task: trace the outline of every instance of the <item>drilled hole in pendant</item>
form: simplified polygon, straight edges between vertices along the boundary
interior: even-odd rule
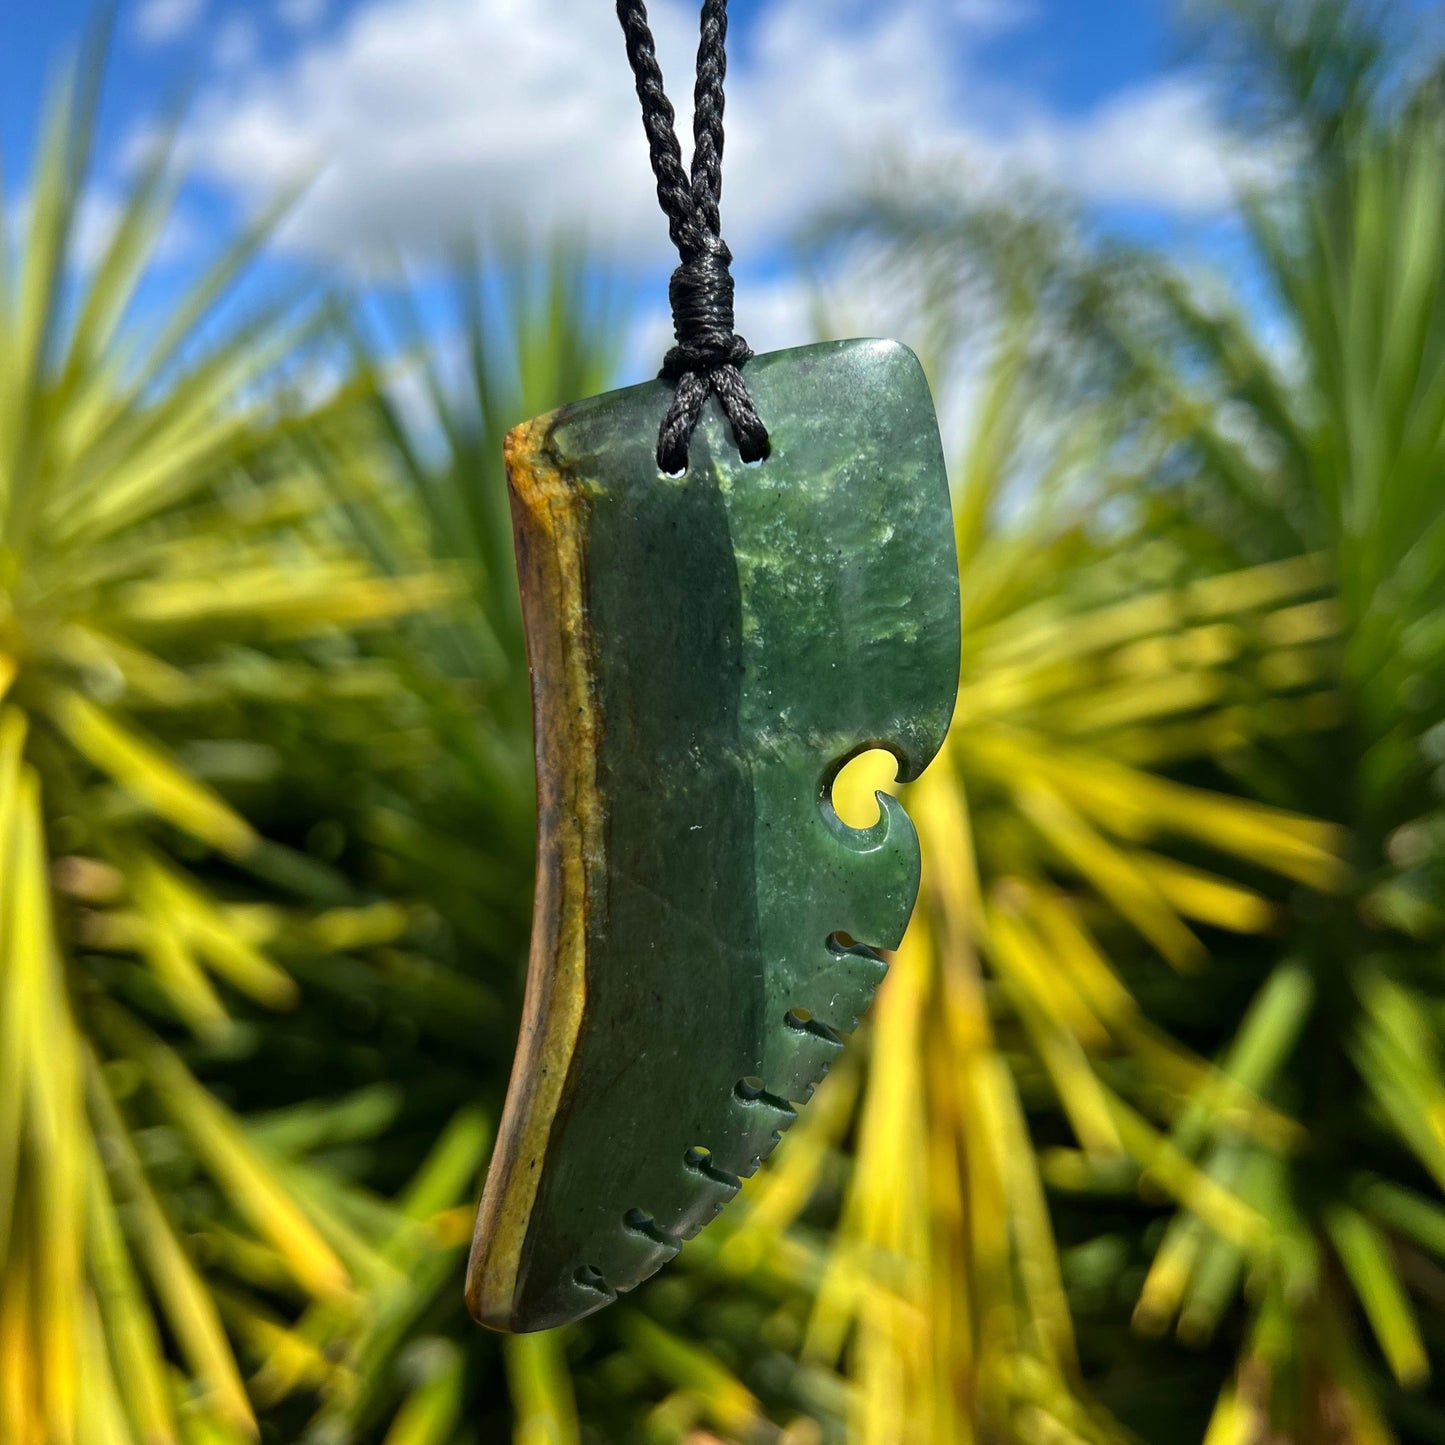
[[[858,941],[846,931],[839,930],[829,934],[825,944],[832,953],[842,953],[860,947]]]
[[[739,1098],[746,1102],[754,1102],[766,1092],[763,1080],[755,1076],[748,1076],[739,1080],[735,1087],[735,1092]]]
[[[691,1146],[684,1152],[684,1162],[687,1167],[694,1169],[703,1169],[710,1165],[712,1156],[711,1151],[704,1146]]]
[[[574,1275],[574,1282],[585,1288],[603,1293],[608,1292],[605,1279],[601,1272],[595,1266],[587,1265],[579,1268]]]
[[[812,1021],[813,1017],[810,1011],[804,1008],[792,1008],[785,1014],[785,1023],[790,1027],[797,1030],[807,1030],[808,1026]]]
[[[642,1232],[648,1232],[654,1225],[653,1217],[639,1208],[629,1208],[624,1215],[624,1224],[630,1229]]]

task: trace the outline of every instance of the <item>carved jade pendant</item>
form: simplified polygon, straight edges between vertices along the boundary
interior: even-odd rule
[[[514,429],[505,447],[533,686],[540,814],[534,925],[522,1033],[468,1266],[467,1301],[479,1322],[513,1332],[556,1326],[588,1314],[650,1276],[716,1214],[777,1141],[858,1021],[886,969],[874,948],[898,945],[916,899],[920,862],[916,834],[899,802],[880,793],[881,819],[864,831],[844,825],[830,804],[831,780],[853,755],[878,746],[897,755],[900,779],[915,779],[941,746],[953,710],[959,653],[959,594],[947,479],[929,389],[915,356],[895,343],[852,340],[775,353],[748,362],[745,380],[772,439],[767,460],[742,464],[716,403],[709,401],[683,477],[661,475],[653,451],[669,391],[656,381],[581,402]]]

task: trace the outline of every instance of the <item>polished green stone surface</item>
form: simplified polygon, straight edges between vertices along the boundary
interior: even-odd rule
[[[744,372],[773,447],[763,464],[743,465],[713,401],[693,440],[689,472],[676,480],[659,474],[652,452],[669,393],[657,382],[585,401],[556,413],[547,428],[545,465],[567,480],[583,510],[583,594],[599,729],[595,741],[604,856],[589,859],[585,1013],[546,1150],[519,1264],[511,1328],[540,1328],[585,1314],[648,1276],[712,1217],[786,1130],[869,1003],[885,967],[871,948],[897,946],[913,906],[920,874],[917,837],[900,804],[884,796],[880,822],[864,832],[843,825],[828,803],[830,778],[855,753],[879,745],[897,754],[903,779],[916,778],[942,743],[953,707],[959,651],[957,572],[945,470],[928,386],[913,354],[893,343],[855,340],[755,357]]]

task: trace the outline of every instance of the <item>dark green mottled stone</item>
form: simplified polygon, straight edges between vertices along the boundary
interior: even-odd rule
[[[860,340],[759,356],[744,371],[773,448],[764,464],[745,466],[711,401],[682,479],[659,475],[652,452],[668,393],[656,382],[582,402],[556,413],[547,436],[548,463],[586,493],[584,593],[600,727],[597,778],[605,824],[604,895],[589,903],[585,1015],[551,1136],[519,1267],[513,1328],[538,1328],[581,1316],[650,1275],[716,1212],[787,1127],[868,1003],[885,967],[871,947],[838,945],[838,932],[877,948],[897,946],[920,880],[917,837],[900,804],[884,796],[880,823],[862,832],[842,824],[827,801],[831,777],[855,753],[879,745],[897,754],[903,779],[915,778],[942,744],[953,705],[960,642],[956,561],[943,459],[928,387],[914,355],[894,343]]]

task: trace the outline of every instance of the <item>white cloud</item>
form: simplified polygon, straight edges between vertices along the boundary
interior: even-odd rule
[[[1119,92],[1072,127],[1040,117],[1000,144],[1001,156],[1020,162],[1045,178],[1096,201],[1151,204],[1185,213],[1203,213],[1227,207],[1246,171],[1252,175],[1263,162],[1262,156],[1233,154],[1210,112],[1207,96],[1198,84],[1186,78],[1166,77]]]
[[[134,34],[145,45],[160,45],[179,39],[194,27],[203,12],[205,0],[141,0],[134,10],[131,23]]]
[[[368,0],[334,33],[308,41],[285,62],[218,83],[203,98],[193,142],[201,167],[256,200],[309,173],[316,180],[282,238],[291,247],[350,263],[385,260],[395,248],[428,250],[455,233],[523,225],[534,234],[567,224],[650,263],[666,257],[666,228],[654,197],[635,96],[611,6],[581,0]],[[1197,88],[1169,78],[1120,93],[1088,115],[1064,120],[1040,110],[1036,99],[1003,89],[972,56],[979,36],[1029,13],[1005,0],[773,0],[733,52],[730,66],[724,232],[740,258],[768,247],[817,206],[844,195],[888,159],[910,156],[1004,179],[1021,168],[1094,199],[1200,212],[1228,201],[1227,148]],[[653,0],[651,14],[686,150],[697,8],[692,0]]]
[[[278,19],[288,28],[298,31],[312,29],[322,21],[327,8],[327,0],[277,0],[276,11]]]
[[[195,143],[200,164],[255,198],[311,173],[318,177],[286,234],[289,243],[310,251],[364,260],[386,257],[392,244],[429,247],[451,234],[526,216],[540,228],[566,222],[629,245],[667,239],[651,190],[634,95],[610,7],[583,0],[394,0],[372,3],[353,14],[338,36],[306,46],[284,66],[203,97]],[[670,41],[683,41],[680,3],[666,0],[655,7],[659,31]]]

